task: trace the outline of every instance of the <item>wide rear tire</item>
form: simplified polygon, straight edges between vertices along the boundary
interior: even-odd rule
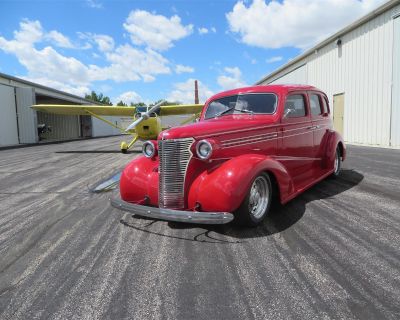
[[[335,155],[334,166],[334,171],[331,176],[332,178],[336,178],[340,175],[342,163],[341,158],[341,154],[340,149],[341,148],[337,147]]]
[[[270,210],[272,199],[272,184],[269,175],[265,173],[261,173],[254,179],[246,196],[242,203],[235,213],[235,217],[234,221],[239,225],[243,226],[254,227],[262,223],[264,219],[268,214]]]

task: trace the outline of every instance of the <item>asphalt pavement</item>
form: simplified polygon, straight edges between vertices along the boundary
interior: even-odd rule
[[[142,219],[109,207],[110,192],[97,194],[89,192],[96,184],[118,172],[128,161],[139,154],[139,148],[126,155],[120,154],[118,149],[121,136],[5,150],[0,150],[0,319],[400,319],[400,150],[353,146],[348,146],[348,158],[339,179],[322,181],[286,205],[278,207],[262,226],[254,229],[241,229],[232,225],[218,226],[201,226]]]

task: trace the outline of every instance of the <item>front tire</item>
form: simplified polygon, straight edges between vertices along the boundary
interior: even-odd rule
[[[270,210],[272,199],[272,186],[270,178],[268,174],[262,173],[254,179],[244,200],[240,206],[235,213],[235,220],[239,225],[243,226],[254,227],[260,224],[268,214]]]

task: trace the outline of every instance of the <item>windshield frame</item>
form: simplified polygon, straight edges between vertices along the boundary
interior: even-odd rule
[[[204,112],[203,119],[204,120],[208,120],[223,117],[221,116],[234,115],[263,115],[270,116],[276,114],[278,107],[279,102],[279,98],[277,94],[273,92],[251,92],[247,93],[240,93],[223,96],[220,97],[212,100],[207,104],[207,107]],[[274,95],[276,100],[275,103],[274,107],[274,111],[271,113],[261,113],[257,112],[247,113],[224,113],[217,116],[216,115],[211,117],[206,118],[206,115],[209,108],[211,104],[217,100],[236,96],[239,97],[239,96],[243,96],[246,95]]]

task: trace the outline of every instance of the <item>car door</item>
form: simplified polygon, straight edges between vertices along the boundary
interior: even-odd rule
[[[297,190],[311,182],[312,177],[311,170],[313,166],[314,157],[313,146],[314,148],[312,125],[308,104],[307,92],[292,92],[285,97],[284,108],[281,121],[280,134],[279,158],[282,163],[287,169],[292,178]]]
[[[317,92],[309,92],[310,111],[312,124],[313,136],[313,152],[320,169],[320,166],[324,151],[324,140],[327,139],[328,129],[330,129],[329,109],[327,103],[327,99],[321,93]]]

